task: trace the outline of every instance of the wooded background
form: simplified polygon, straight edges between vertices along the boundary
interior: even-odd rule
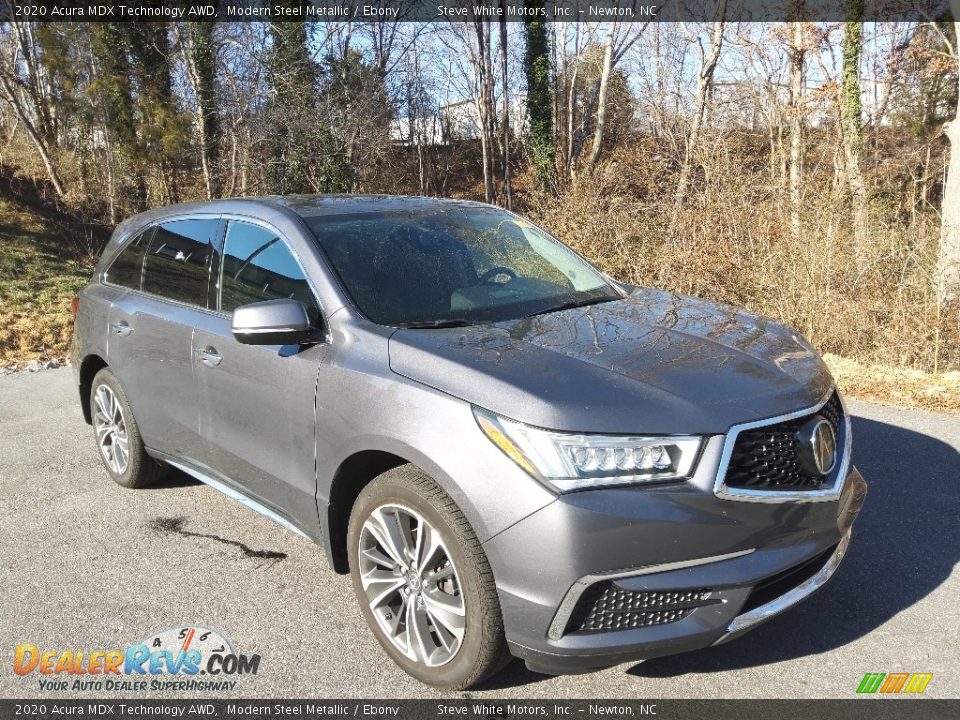
[[[844,23],[725,23],[723,1],[714,23],[508,23],[476,18],[460,23],[19,23],[0,25],[0,186],[6,194],[26,194],[64,216],[63,251],[93,258],[113,224],[144,208],[191,199],[282,193],[401,193],[474,198],[502,205],[532,217],[622,281],[667,288],[748,307],[797,327],[822,350],[865,361],[938,372],[960,369],[960,144],[957,25],[950,17],[926,22],[864,23],[862,0],[850,0]]]

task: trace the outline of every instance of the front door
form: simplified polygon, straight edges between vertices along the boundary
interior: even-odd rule
[[[194,366],[200,397],[200,431],[206,443],[206,463],[225,481],[306,529],[317,526],[315,455],[315,395],[318,373],[328,346],[324,344],[301,346],[245,346],[234,339],[231,330],[232,311],[241,305],[269,299],[292,298],[302,302],[313,322],[320,326],[320,307],[298,260],[283,237],[265,226],[241,221],[229,221],[219,264],[219,272],[211,301],[219,312],[203,316],[193,335]]]

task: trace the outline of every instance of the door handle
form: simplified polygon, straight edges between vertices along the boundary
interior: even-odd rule
[[[222,361],[222,357],[212,346],[208,346],[201,349],[197,349],[197,354],[204,365],[208,367],[217,367]]]
[[[133,332],[134,328],[128,324],[124,319],[120,321],[112,324],[111,329],[117,334],[123,336],[128,336]]]

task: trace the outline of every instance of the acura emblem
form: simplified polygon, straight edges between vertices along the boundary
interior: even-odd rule
[[[824,418],[817,416],[801,427],[797,432],[797,438],[799,449],[799,456],[804,469],[812,474],[822,476],[828,475],[833,469],[835,465],[837,444],[836,435],[832,425]]]

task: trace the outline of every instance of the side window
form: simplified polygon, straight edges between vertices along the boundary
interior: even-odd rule
[[[153,233],[154,228],[150,228],[138,236],[125,247],[115,259],[106,273],[106,281],[114,285],[140,290],[143,259]]]
[[[219,295],[220,311],[228,313],[245,304],[273,299],[288,298],[298,300],[304,305],[311,320],[315,325],[319,324],[320,312],[301,267],[281,237],[262,227],[239,221],[231,221],[228,227],[223,250]]]
[[[142,290],[159,296],[207,308],[209,260],[221,227],[221,221],[216,219],[188,219],[168,222],[157,227],[146,255]]]

